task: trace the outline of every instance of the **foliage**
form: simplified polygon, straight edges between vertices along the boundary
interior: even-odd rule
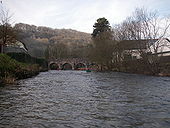
[[[104,33],[100,34],[100,36],[97,36],[94,40],[93,38],[93,43],[94,45],[92,49],[92,53],[91,57],[92,56],[94,61],[100,64],[102,64],[106,65],[110,63],[112,59],[113,45],[113,41],[110,37],[110,33],[108,32],[102,32]]]
[[[90,56],[91,60],[101,65],[101,69],[103,66],[107,66],[105,67],[110,68],[112,59],[113,47],[114,42],[112,38],[112,32],[110,28],[109,23],[107,20],[108,19],[103,18],[100,18],[96,20],[98,21],[94,24],[94,30],[92,34],[92,41],[93,45],[91,49],[91,54]]]
[[[48,66],[47,61],[46,60],[42,58],[38,58],[30,56],[29,54],[21,53],[7,53],[7,55],[11,57],[11,58],[23,63],[32,64],[37,64],[42,67],[45,68],[49,67]]]
[[[15,31],[11,25],[10,23],[11,17],[9,14],[9,11],[2,8],[0,11],[0,41],[1,39],[0,46],[0,53],[1,53],[5,52],[3,51],[3,47],[8,44],[11,44],[16,42],[16,35]]]
[[[158,56],[157,53],[162,52],[165,47],[170,47],[165,43],[160,43],[163,41],[154,41],[157,39],[162,39],[167,38],[169,29],[170,27],[170,19],[161,17],[155,12],[149,12],[147,9],[143,8],[137,8],[133,13],[133,15],[129,17],[122,23],[118,25],[113,28],[114,32],[114,37],[121,42],[121,41],[126,40],[127,43],[129,39],[130,41],[128,42],[133,42],[130,40],[132,40],[138,43],[134,44],[139,48],[134,51],[132,49],[128,51],[128,55],[131,56],[137,52],[143,61],[144,62],[140,64],[142,65],[145,64],[150,72],[157,74],[160,70],[160,62],[161,64],[160,58],[161,58],[163,54],[162,54]],[[122,45],[121,49],[126,49],[127,45]],[[124,50],[120,50],[121,54],[123,54]],[[146,48],[142,48],[144,44]],[[145,41],[145,44],[142,43]],[[125,59],[125,57],[122,58]]]
[[[55,48],[59,45],[66,45],[62,47],[68,47],[66,48],[70,55],[71,56],[76,56],[80,54],[75,55],[75,51],[76,52],[79,50],[78,47],[86,47],[90,42],[91,38],[90,34],[73,30],[69,29],[54,29],[46,27],[39,27],[37,26],[20,23],[18,24],[17,24],[13,27],[17,30],[18,36],[18,40],[25,43],[28,49],[28,53],[33,56],[38,57],[47,57],[47,51],[51,50],[51,46],[53,50],[55,46]],[[55,55],[57,54],[55,53],[51,53]],[[60,51],[58,50],[57,50],[55,51]]]
[[[22,63],[19,62],[11,58],[7,55],[3,54],[0,54],[0,80],[5,80],[11,78],[18,79],[30,77],[35,74],[39,72],[39,66],[37,65],[30,65]]]
[[[61,58],[67,58],[68,56],[68,48],[65,44],[61,43],[56,43],[58,44],[51,45],[50,44],[46,50],[46,59],[50,59]]]
[[[92,35],[93,38],[97,36],[101,33],[111,31],[111,28],[109,22],[106,18],[102,17],[104,18],[101,18],[97,19],[97,21],[93,26],[94,29]]]
[[[14,72],[16,68],[17,68],[21,66],[21,64],[16,61],[17,60],[12,59],[8,56],[4,54],[0,54],[0,68],[1,74],[3,74],[7,71],[8,72]]]
[[[167,48],[170,46],[167,42],[170,40],[165,41],[165,38],[167,38],[170,25],[170,18],[160,18],[156,12],[150,12],[143,8],[137,8],[132,15],[120,24],[115,26],[111,29],[108,21],[104,18],[99,18],[96,22],[93,27],[92,40],[92,44],[90,52],[90,59],[95,62],[101,66],[109,68],[111,66],[115,70],[121,71],[142,72],[150,72],[150,74],[158,74],[161,70],[161,61],[163,56],[162,52],[165,47]]]
[[[87,58],[88,54],[88,45],[82,46],[84,45],[75,44],[75,43],[71,45],[68,46],[68,45],[61,43],[58,43],[49,45],[45,51],[45,56],[47,60],[57,59],[66,58]]]

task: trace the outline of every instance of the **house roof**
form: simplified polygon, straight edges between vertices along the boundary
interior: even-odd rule
[[[118,43],[119,47],[124,50],[132,50],[143,49],[147,49],[147,46],[148,42],[152,44],[153,44],[157,41],[159,40],[157,39],[146,39],[144,40],[123,40]]]
[[[28,51],[27,47],[26,46],[23,42],[17,41],[15,41],[17,42],[6,46],[9,47],[14,47],[22,49],[26,51]]]
[[[165,52],[153,53],[153,55],[157,55],[162,54],[170,53],[170,51],[165,51]]]
[[[19,47],[24,49],[24,50],[28,51],[27,47],[26,47],[25,43],[18,41],[16,42]]]

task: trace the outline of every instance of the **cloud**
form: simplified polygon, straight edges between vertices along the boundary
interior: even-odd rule
[[[93,29],[93,25],[98,18],[103,17],[107,18],[109,21],[111,25],[115,23],[119,23],[132,13],[133,10],[137,7],[142,7],[144,6],[152,10],[156,9],[162,14],[166,14],[170,11],[170,7],[167,5],[170,5],[170,1],[168,0],[133,0],[83,0],[48,0],[3,0],[4,5],[8,8],[9,8],[12,13],[14,13],[13,17],[16,23],[20,22],[37,25],[40,26],[46,26],[56,28],[70,28],[82,31],[91,33]]]

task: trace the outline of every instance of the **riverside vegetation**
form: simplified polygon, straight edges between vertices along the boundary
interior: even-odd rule
[[[169,55],[170,41],[166,38],[169,37],[170,23],[170,18],[166,17],[161,19],[159,15],[155,12],[151,12],[144,8],[138,8],[132,13],[133,14],[121,23],[112,27],[110,25],[109,21],[105,18],[98,18],[93,27],[92,40],[92,45],[90,48],[90,56],[89,56],[92,61],[97,63],[101,68],[100,70],[118,71],[123,72],[136,73],[153,75],[170,76],[170,57]],[[165,24],[160,24],[163,22]],[[166,41],[164,42],[160,40]]]
[[[13,44],[18,41],[22,42],[27,48],[27,54],[13,53],[7,53],[9,56],[18,61],[10,60],[6,55],[4,58],[11,61],[8,61],[14,65],[6,64],[6,62],[2,62],[6,67],[5,69],[1,63],[1,82],[8,78],[16,79],[20,79],[20,77],[24,77],[29,76],[28,74],[35,71],[31,69],[37,70],[39,68],[35,64],[43,65],[40,64],[46,65],[47,68],[47,61],[58,59],[67,58],[84,58],[97,65],[99,71],[114,71],[145,74],[153,75],[170,76],[170,56],[164,56],[163,48],[159,48],[163,46],[159,41],[153,45],[153,41],[159,39],[163,39],[167,38],[169,34],[170,24],[170,20],[167,16],[161,21],[166,23],[161,26],[160,17],[154,12],[149,12],[144,9],[137,8],[132,15],[125,20],[121,23],[111,27],[109,21],[105,18],[98,18],[93,27],[93,34],[84,33],[72,30],[62,29],[54,29],[46,27],[37,27],[37,26],[20,23],[12,27],[9,22],[10,16],[7,16],[8,12],[4,13],[5,19],[0,19],[0,39],[2,40],[0,43],[0,52],[4,54],[4,49],[3,47],[8,45]],[[29,72],[20,76],[15,73],[16,68],[17,69],[22,72],[23,70]],[[135,43],[127,43],[129,42],[137,42]],[[19,66],[15,66],[17,62]],[[42,59],[35,59],[37,58],[44,58]],[[17,61],[21,62],[19,65]],[[146,41],[144,44],[141,42]],[[170,50],[166,53],[169,54]],[[135,53],[138,56],[134,56]],[[7,21],[5,23],[2,21]]]
[[[19,62],[5,54],[0,54],[0,84],[11,84],[15,83],[15,81],[19,79],[23,79],[31,77],[37,75],[41,70],[42,72],[42,68],[37,64],[28,64]]]

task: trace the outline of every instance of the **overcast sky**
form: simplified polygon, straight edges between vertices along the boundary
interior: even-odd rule
[[[157,10],[160,14],[161,15],[169,15],[170,13],[170,0],[2,0],[3,2],[3,6],[4,6],[10,10],[10,13],[13,13],[13,21],[16,23],[23,22],[21,23],[33,24],[39,26],[45,26],[55,28],[66,28],[77,29],[75,30],[91,33],[93,30],[93,25],[98,18],[103,17],[107,18],[112,26],[114,23],[119,23],[132,13],[136,7],[145,7],[150,10]]]

